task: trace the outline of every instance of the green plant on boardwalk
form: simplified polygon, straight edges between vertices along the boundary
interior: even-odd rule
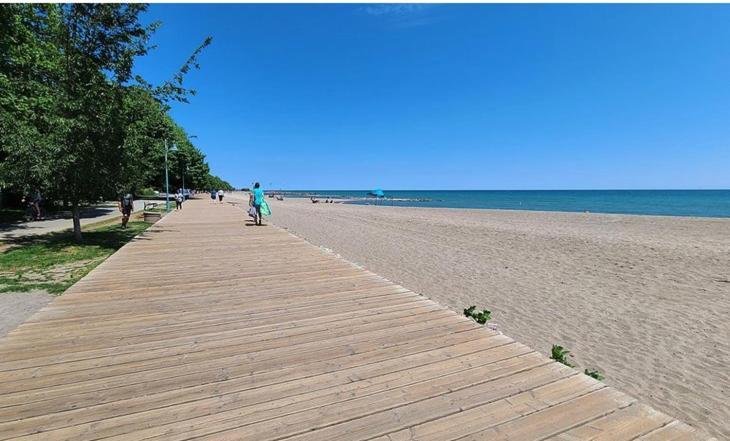
[[[476,307],[477,306],[473,305],[464,309],[464,315],[471,318],[480,324],[484,324],[491,319],[491,311],[485,309],[481,311],[476,311]]]
[[[584,374],[593,378],[599,381],[603,381],[605,377],[599,372],[597,370],[593,369],[584,369]]]
[[[559,345],[553,344],[551,351],[551,359],[552,359],[569,367],[575,367],[568,359],[570,352],[565,348]]]
[[[44,235],[23,240],[0,254],[0,292],[25,292],[33,290],[43,290],[57,295],[62,293],[126,243],[146,229],[150,224],[143,222],[130,222],[127,229],[120,229],[118,225],[104,226],[85,232],[85,240],[82,244],[75,241],[72,234],[68,232]]]

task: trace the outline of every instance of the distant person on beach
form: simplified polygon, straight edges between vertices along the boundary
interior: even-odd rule
[[[217,196],[217,192],[213,189],[211,189],[210,194],[210,195],[212,202],[215,202]]]
[[[181,210],[182,208],[183,203],[185,199],[182,190],[179,190],[175,197],[176,205],[176,210]]]
[[[224,195],[224,194],[223,190],[218,190],[217,194],[219,202],[223,203],[222,202]]]
[[[260,187],[260,183],[256,182],[251,196],[253,205],[256,211],[256,215],[255,222],[258,225],[262,225],[262,221],[261,206],[264,201],[264,191]]]
[[[119,209],[122,214],[122,220],[121,227],[126,230],[131,213],[133,209],[133,196],[129,193],[128,193],[121,198],[120,197],[119,205]]]

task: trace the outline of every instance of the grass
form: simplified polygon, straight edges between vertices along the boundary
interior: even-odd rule
[[[146,211],[144,212],[162,213],[169,212],[166,208],[165,204],[164,202],[153,208],[149,208],[143,211]],[[176,208],[175,202],[171,202],[169,211],[174,211]]]
[[[0,254],[0,292],[25,292],[33,290],[44,290],[51,294],[58,295],[62,293],[135,236],[148,228],[150,224],[139,221],[129,222],[127,229],[121,229],[118,223],[111,225],[104,225],[89,229],[83,233],[84,242],[80,244],[75,242],[70,232],[56,233],[33,237],[19,242]]]

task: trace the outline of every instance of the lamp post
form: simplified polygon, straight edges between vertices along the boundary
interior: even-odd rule
[[[187,163],[183,171],[182,182],[183,193],[184,192],[186,188],[185,186],[185,182],[184,180],[186,172],[189,172],[189,166]],[[188,138],[191,139],[196,138],[197,140],[198,136],[196,135],[188,135]],[[188,194],[190,194],[189,191]]]
[[[169,200],[169,187],[168,164],[168,147],[166,138],[164,142],[165,150],[165,173],[166,207],[166,211],[170,211]],[[178,150],[174,142],[169,151],[173,152]]]
[[[184,178],[185,178],[185,174],[189,171],[189,166],[187,165],[185,165],[182,175],[182,180],[183,196],[185,191],[186,190]]]

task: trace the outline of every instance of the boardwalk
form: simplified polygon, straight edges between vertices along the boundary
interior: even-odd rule
[[[245,226],[240,208],[193,200],[119,252],[0,342],[0,439],[47,440],[396,440],[677,440],[706,439],[692,429],[572,369],[559,365],[521,344],[490,331],[429,300],[337,258],[277,228]]]

